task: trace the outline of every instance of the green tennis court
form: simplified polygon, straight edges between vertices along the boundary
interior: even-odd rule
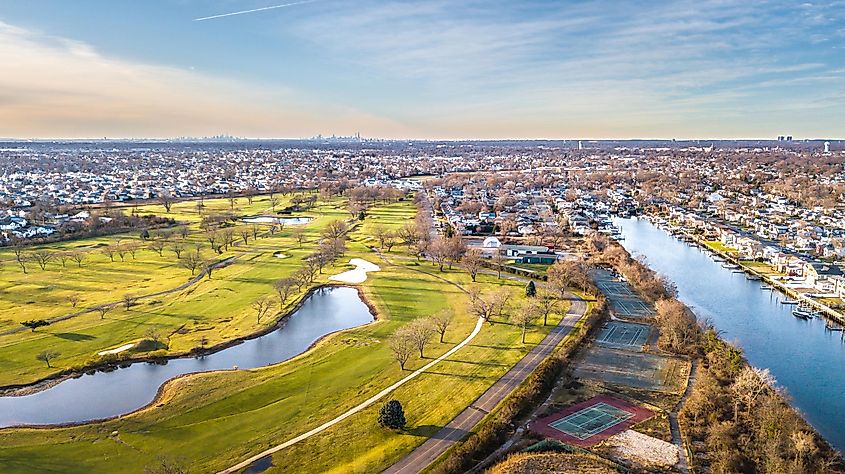
[[[642,347],[647,341],[650,332],[650,328],[644,325],[617,321],[611,321],[604,325],[596,340],[601,343],[617,346],[625,346]]]
[[[633,417],[634,413],[629,412],[602,402],[580,410],[548,425],[566,434],[581,440],[585,440],[618,424]]]

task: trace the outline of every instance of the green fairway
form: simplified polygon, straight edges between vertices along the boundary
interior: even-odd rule
[[[469,275],[457,269],[440,273],[428,262],[419,263],[399,245],[388,254],[394,266],[382,260],[368,247],[375,245],[368,233],[376,223],[396,228],[414,217],[414,207],[409,201],[374,207],[366,220],[351,233],[346,258],[361,257],[382,267],[359,286],[378,313],[379,322],[327,337],[311,351],[288,362],[261,369],[193,375],[171,382],[155,406],[122,418],[101,423],[65,428],[0,430],[0,464],[5,472],[141,472],[161,455],[191,467],[191,472],[212,472],[304,432],[344,412],[451,348],[471,332],[476,318],[467,312],[468,296],[450,282],[466,286],[472,284]],[[528,351],[560,318],[556,315],[549,319],[549,327],[530,325],[525,344],[520,344],[521,329],[502,321],[484,325],[480,334],[467,346],[388,396],[402,401],[409,423],[401,434],[379,428],[375,419],[380,402],[319,434],[276,455],[274,472],[371,472],[383,469],[415,447],[468,405]],[[137,335],[144,323],[177,330],[170,334],[171,351],[194,348],[199,334],[222,339],[257,330],[249,304],[258,295],[272,291],[268,283],[294,269],[306,250],[299,251],[289,236],[260,239],[256,247],[271,247],[214,274],[214,278],[184,291],[161,298],[161,303],[141,305],[143,310],[115,311],[114,321],[100,322],[98,314],[74,319],[20,338],[17,348],[2,348],[3,355],[30,352],[15,363],[26,364],[40,344],[57,340],[48,330],[92,334],[95,339],[64,342],[79,347],[80,359],[98,347],[113,347]],[[426,349],[426,358],[412,357],[404,372],[399,369],[387,343],[391,333],[416,318],[429,316],[444,309],[454,316],[442,345],[434,338]],[[480,274],[478,284],[486,288],[508,287],[516,301],[524,297],[523,284]],[[344,209],[328,203],[310,227],[316,234],[322,222],[341,216]],[[342,261],[320,278],[346,270]],[[292,257],[285,259],[272,257],[276,247]],[[215,330],[200,331],[210,324]]]

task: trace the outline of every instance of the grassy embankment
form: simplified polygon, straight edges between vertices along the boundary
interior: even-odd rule
[[[361,257],[383,266],[360,287],[379,313],[380,322],[328,337],[305,355],[276,366],[246,371],[211,373],[179,379],[168,386],[160,405],[127,417],[98,424],[64,428],[0,430],[0,463],[7,472],[112,472],[118,465],[123,472],[137,472],[156,464],[159,454],[176,459],[198,472],[215,471],[266,447],[282,442],[340,414],[445,351],[468,335],[476,319],[466,312],[467,296],[450,283],[414,270],[437,271],[427,263],[416,263],[400,248],[392,249],[398,265],[387,266],[366,246],[374,244],[368,233],[376,223],[397,227],[412,218],[414,210],[410,203],[398,203],[373,209],[371,217],[352,233],[346,257]],[[472,343],[425,374],[403,386],[391,395],[404,404],[409,425],[404,433],[381,430],[375,422],[378,404],[277,455],[277,466],[287,472],[369,472],[381,470],[418,445],[470,403],[545,335],[558,318],[552,317],[548,328],[532,326],[525,345],[520,343],[520,331],[509,324],[486,325]],[[283,275],[294,259],[275,259],[270,251],[248,262],[241,262],[220,272],[188,294],[162,298],[167,313],[190,314],[210,310],[209,318],[255,320],[248,305],[254,297],[250,292],[271,294],[270,281]],[[426,359],[413,357],[404,373],[393,360],[386,339],[402,325],[441,310],[449,310],[455,319],[442,345],[435,338],[426,350]],[[517,299],[522,297],[522,285],[480,274],[479,284],[489,288],[509,287]],[[438,274],[451,281],[467,286],[470,276],[457,270]],[[296,248],[283,236],[279,245],[284,253],[296,254]],[[202,333],[236,334],[237,326],[225,326]],[[189,347],[196,333],[180,342],[179,336],[171,340],[171,345]],[[271,239],[261,239],[257,245],[266,247]],[[343,268],[333,268],[326,273],[339,273]],[[320,223],[308,224],[316,232]],[[126,338],[114,338],[113,346]],[[94,324],[87,331],[99,331]],[[225,291],[226,297],[214,296]]]

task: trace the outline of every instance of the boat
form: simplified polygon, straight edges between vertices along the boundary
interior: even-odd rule
[[[723,265],[722,263],[722,267],[728,269],[736,269],[740,268],[736,265],[728,263],[724,263]]]
[[[750,274],[748,275],[746,275],[746,279],[753,281],[757,281],[761,280],[761,277],[756,275]]]
[[[796,305],[800,303],[796,300],[793,300],[785,299],[781,301],[781,304],[790,305]]]
[[[765,284],[761,284],[760,287],[761,290],[768,291],[772,291],[774,288],[772,286]]]
[[[792,315],[798,318],[806,320],[812,319],[812,314],[809,312],[805,310],[798,308],[792,311]]]

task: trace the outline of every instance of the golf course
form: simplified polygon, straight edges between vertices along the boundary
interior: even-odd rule
[[[274,211],[289,204],[291,196],[204,200],[201,211],[195,201],[176,202],[168,212],[160,203],[127,208],[122,212],[173,218],[178,223],[171,228],[148,230],[150,235],[122,234],[45,245],[28,251],[52,253],[44,269],[31,260],[23,273],[12,250],[0,250],[0,387],[24,386],[64,374],[77,374],[106,364],[202,354],[227,347],[231,342],[269,332],[286,319],[314,289],[327,285],[354,286],[375,315],[374,322],[327,335],[303,353],[284,362],[260,368],[213,371],[179,377],[164,384],[153,403],[133,413],[102,421],[71,426],[16,427],[0,429],[0,462],[5,472],[164,472],[162,466],[190,466],[190,472],[217,472],[334,419],[453,348],[473,332],[480,318],[470,310],[470,289],[479,293],[508,292],[513,312],[526,297],[524,283],[481,272],[475,278],[457,265],[441,270],[401,243],[387,249],[380,248],[377,233],[400,228],[413,220],[418,210],[410,198],[376,202],[361,217],[349,215],[346,197],[321,197],[311,206],[291,213],[303,223],[275,226],[243,223],[243,217],[277,215]],[[408,424],[400,431],[384,429],[377,424],[379,402],[278,453],[266,472],[376,472],[386,468],[425,441],[476,399],[539,342],[567,311],[564,304],[544,325],[536,320],[524,332],[503,313],[491,317],[468,344],[393,391],[388,398],[401,401]],[[436,333],[425,346],[424,355],[413,353],[401,369],[389,342],[394,334],[417,320],[443,314],[451,321],[442,338]],[[273,283],[295,277],[338,221],[345,223],[345,250],[281,301]],[[223,248],[213,250],[204,216],[228,212],[235,239]],[[200,255],[203,264],[189,270],[171,247]],[[23,328],[21,322],[60,319],[42,327]],[[349,271],[355,284],[330,279]],[[84,252],[82,263],[59,257]],[[255,304],[273,299],[263,316]],[[45,362],[39,355],[47,351],[55,353]]]

